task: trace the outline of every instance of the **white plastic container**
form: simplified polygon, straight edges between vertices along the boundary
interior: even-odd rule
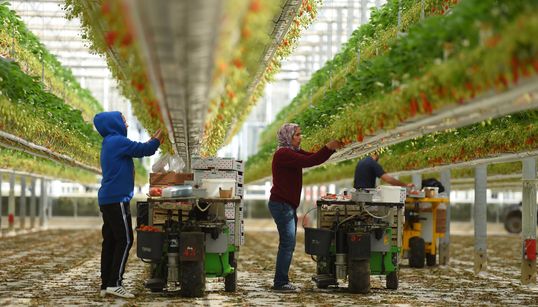
[[[220,197],[219,192],[219,188],[223,188],[221,189],[226,190],[232,189],[232,195],[235,195],[236,180],[235,179],[225,178],[221,178],[217,179],[202,179],[202,187],[206,189],[207,191],[207,197],[214,198],[218,198]]]
[[[378,193],[379,194],[380,202],[387,203],[404,203],[406,198],[406,189],[405,187],[393,186],[388,186],[382,185],[377,187]]]

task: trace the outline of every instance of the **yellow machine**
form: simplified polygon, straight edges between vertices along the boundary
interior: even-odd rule
[[[408,258],[410,267],[423,268],[425,259],[428,266],[432,266],[436,264],[437,249],[438,239],[444,237],[446,230],[446,209],[449,203],[448,198],[406,197],[405,220],[403,234],[402,254],[404,258]]]

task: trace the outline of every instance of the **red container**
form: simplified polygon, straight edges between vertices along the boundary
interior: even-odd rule
[[[536,259],[536,239],[526,239],[525,242],[525,258],[530,261],[535,261]]]

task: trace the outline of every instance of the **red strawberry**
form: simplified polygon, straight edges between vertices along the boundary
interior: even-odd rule
[[[412,98],[410,102],[410,111],[411,117],[415,116],[417,112],[418,108],[418,104],[415,98]]]
[[[102,14],[104,15],[108,15],[110,12],[110,3],[108,1],[104,1],[102,4],[101,9]]]
[[[431,114],[433,110],[431,104],[428,99],[425,93],[421,92],[420,94],[422,101],[422,106],[425,113]]]
[[[261,9],[261,4],[259,0],[253,0],[250,5],[249,9],[251,10],[249,11],[255,12],[259,12]]]
[[[237,58],[233,60],[233,64],[235,67],[240,69],[243,68],[243,64],[241,60]]]
[[[106,42],[108,47],[109,47],[113,46],[116,41],[118,35],[116,31],[110,31],[105,33],[105,42]]]
[[[127,33],[122,39],[120,43],[121,46],[125,47],[131,45],[133,40],[133,37],[131,33]]]

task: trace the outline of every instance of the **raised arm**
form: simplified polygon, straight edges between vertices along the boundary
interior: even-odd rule
[[[149,141],[144,143],[140,142],[132,141],[127,138],[123,138],[122,143],[121,149],[123,154],[127,156],[138,158],[154,155],[156,151],[160,145],[160,141],[155,138],[150,139]]]

